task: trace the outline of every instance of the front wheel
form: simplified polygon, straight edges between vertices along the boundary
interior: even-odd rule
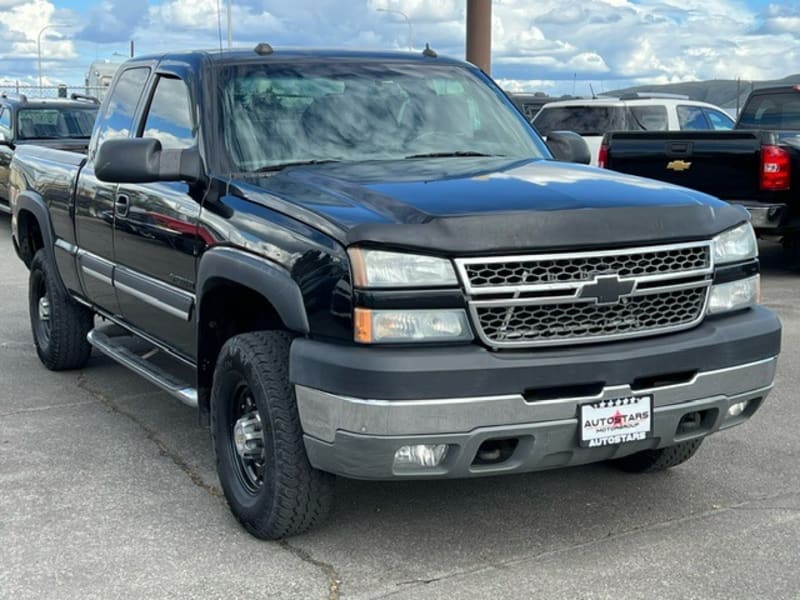
[[[702,442],[702,438],[697,438],[663,448],[643,451],[611,461],[612,465],[624,471],[636,473],[648,473],[662,471],[685,462],[695,455]]]
[[[214,375],[211,398],[211,431],[219,479],[232,512],[249,532],[262,539],[280,539],[302,533],[324,520],[332,505],[334,476],[312,468],[306,454],[294,394],[288,378],[288,363],[291,338],[286,332],[266,331],[238,335],[228,340],[220,351]]]

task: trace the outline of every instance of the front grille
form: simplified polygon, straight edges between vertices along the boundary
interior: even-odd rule
[[[586,343],[676,331],[694,326],[703,319],[713,268],[713,259],[709,242],[590,253],[459,259],[456,263],[469,297],[469,305],[475,327],[482,340],[492,347],[518,347]]]
[[[668,274],[707,268],[710,263],[710,253],[707,246],[692,246],[660,251],[621,252],[616,254],[564,256],[547,259],[538,258],[531,260],[512,260],[500,262],[478,262],[465,264],[466,274],[472,289],[488,288],[504,286],[532,285],[546,283],[591,281],[596,275],[615,274],[622,278],[659,274]]]

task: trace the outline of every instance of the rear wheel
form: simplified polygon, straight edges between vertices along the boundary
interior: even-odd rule
[[[614,466],[624,471],[636,473],[646,473],[662,471],[680,464],[690,459],[696,453],[702,442],[702,437],[663,448],[644,451],[610,461]]]
[[[93,314],[91,310],[77,303],[58,287],[57,274],[44,249],[37,252],[31,262],[29,280],[29,311],[35,347],[41,362],[50,370],[78,369],[84,367],[91,353],[91,347],[86,338],[93,325]]]
[[[294,395],[288,379],[288,362],[291,337],[285,332],[270,331],[242,334],[228,340],[220,352],[214,375],[211,400],[211,430],[220,482],[233,514],[255,536],[264,539],[279,539],[299,534],[324,520],[331,508],[334,476],[312,468],[306,454]]]

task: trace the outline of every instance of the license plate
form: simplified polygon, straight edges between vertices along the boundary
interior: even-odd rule
[[[635,396],[630,397],[606,400],[581,405],[579,413],[580,421],[580,447],[597,447],[615,445],[643,440],[650,436],[652,432],[652,396]]]

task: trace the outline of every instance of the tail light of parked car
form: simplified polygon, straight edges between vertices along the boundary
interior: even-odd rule
[[[791,162],[789,152],[783,148],[772,145],[764,145],[761,151],[761,189],[767,191],[779,191],[788,190],[790,186],[791,170]]]
[[[608,156],[608,145],[602,144],[599,151],[598,156],[598,166],[601,168],[606,168]]]

